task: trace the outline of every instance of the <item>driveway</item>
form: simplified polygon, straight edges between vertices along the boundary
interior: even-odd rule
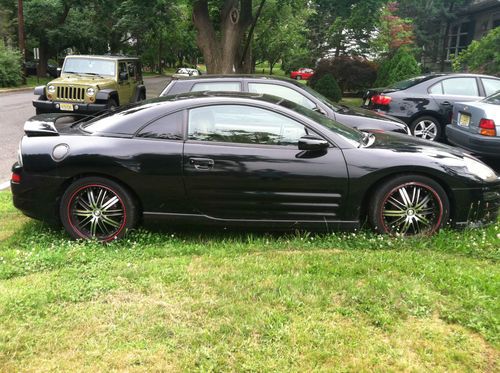
[[[25,90],[0,93],[0,134],[0,147],[1,151],[0,158],[0,190],[9,186],[8,181],[10,178],[10,170],[17,157],[18,144],[24,133],[23,127],[26,120],[36,114],[31,102],[34,98],[33,89]],[[157,97],[169,80],[167,77],[148,77],[144,79],[147,93],[147,98]]]

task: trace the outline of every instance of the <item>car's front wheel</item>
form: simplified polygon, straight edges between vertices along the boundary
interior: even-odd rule
[[[396,235],[415,235],[422,234],[429,235],[435,233],[446,224],[449,216],[449,201],[446,193],[440,184],[427,177],[418,175],[403,175],[392,179],[381,185],[374,194],[369,207],[369,218],[373,228],[380,233]]]
[[[98,177],[86,177],[76,181],[67,188],[62,197],[60,208],[60,218],[67,232],[75,239],[94,239],[105,242],[123,237],[127,231],[134,227],[137,221],[137,208],[133,198],[123,186],[109,179]]]
[[[297,80],[301,80],[302,78],[302,76],[298,75],[294,78]]]
[[[436,141],[440,139],[441,135],[441,127],[439,121],[433,117],[429,116],[424,116],[419,118],[418,118],[411,123],[410,128],[413,135],[420,138],[425,139],[432,141]]]

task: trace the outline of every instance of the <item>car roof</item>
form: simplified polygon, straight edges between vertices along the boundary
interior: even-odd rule
[[[137,60],[140,58],[136,57],[131,57],[119,55],[69,55],[65,57],[68,58],[90,58],[101,59],[122,60]]]
[[[229,79],[236,80],[249,79],[272,80],[276,80],[290,82],[296,82],[289,78],[285,77],[271,76],[267,75],[251,74],[207,74],[202,76],[190,77],[186,79],[183,79],[183,81],[196,80],[208,80],[212,79],[216,80],[221,79]]]

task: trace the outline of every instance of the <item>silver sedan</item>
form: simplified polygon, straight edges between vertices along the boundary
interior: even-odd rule
[[[455,103],[453,109],[452,123],[446,127],[446,134],[449,142],[466,150],[478,155],[500,157],[500,90],[492,95],[480,101],[474,102],[469,102]]]

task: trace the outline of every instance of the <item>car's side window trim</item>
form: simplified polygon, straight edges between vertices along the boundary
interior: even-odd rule
[[[185,142],[194,143],[212,144],[232,146],[257,147],[274,148],[280,148],[297,149],[297,145],[286,145],[264,144],[241,143],[235,142],[228,142],[204,140],[189,139],[189,111],[197,108],[219,106],[231,106],[236,105],[233,103],[222,103],[215,105],[201,105],[189,108],[185,114],[185,130],[184,134]],[[313,134],[328,142],[330,148],[337,148],[337,146],[330,140],[318,132],[302,121],[281,112],[276,112],[263,107],[240,103],[238,103],[237,106],[246,106],[254,108],[258,108],[264,110],[279,114],[305,127],[306,134]]]

